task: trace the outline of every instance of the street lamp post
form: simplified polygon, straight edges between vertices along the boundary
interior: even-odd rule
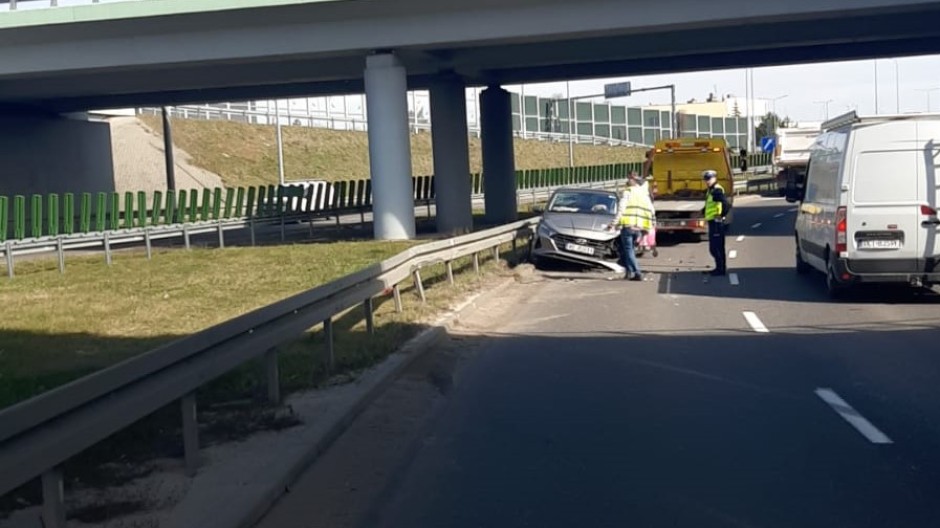
[[[824,105],[825,109],[825,120],[829,120],[829,105],[834,101],[830,99],[831,100],[819,101],[815,101],[814,104],[820,104]]]
[[[777,131],[778,125],[778,116],[776,112],[776,101],[788,97],[788,93],[783,95],[772,98],[771,99],[773,119],[773,133],[775,136]]]
[[[896,98],[896,114],[900,114],[900,103],[899,80],[899,66],[898,59],[894,59],[895,69]]]
[[[874,111],[875,115],[879,115],[878,92],[878,68],[877,59],[873,60],[874,68]]]
[[[932,87],[934,88],[917,89],[917,91],[925,92],[927,100],[927,107],[926,111],[929,113],[931,110],[931,102],[930,93],[936,91],[940,91],[940,87]]]

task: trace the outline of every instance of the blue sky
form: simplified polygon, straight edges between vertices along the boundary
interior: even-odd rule
[[[802,121],[818,121],[824,119],[824,107],[816,101],[833,100],[829,105],[830,118],[855,108],[860,114],[874,114],[875,90],[875,60],[865,60],[807,65],[754,68],[754,90],[757,98],[769,99],[786,95],[775,103],[778,114]],[[922,89],[938,88],[930,94],[932,112],[940,112],[940,55],[877,60],[879,113],[896,113],[896,93],[900,94],[900,112],[924,112],[927,108],[927,95]],[[745,97],[745,69],[576,81],[570,83],[572,96],[602,93],[604,83],[629,80],[635,88],[676,83],[677,101],[681,102],[693,98],[704,100],[716,87],[719,93]],[[627,105],[666,104],[670,101],[668,91],[652,91],[616,101]],[[565,83],[547,83],[538,85],[525,85],[526,94],[549,96],[558,93],[565,94]],[[518,86],[509,87],[515,91]]]

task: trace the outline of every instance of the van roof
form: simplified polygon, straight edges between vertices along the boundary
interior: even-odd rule
[[[880,122],[884,122],[906,120],[940,120],[940,113],[922,113],[894,114],[859,116],[855,110],[826,121],[822,124],[822,130],[826,131],[847,126],[859,124],[871,124]]]

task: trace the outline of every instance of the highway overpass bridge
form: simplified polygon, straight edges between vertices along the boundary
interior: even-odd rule
[[[86,122],[81,111],[100,108],[366,92],[369,109],[370,154],[375,197],[377,238],[409,238],[415,233],[411,201],[406,89],[430,88],[441,231],[453,232],[471,228],[464,87],[487,86],[481,96],[484,171],[487,176],[487,215],[494,221],[512,220],[515,211],[509,94],[499,85],[515,83],[933,53],[940,51],[940,2],[919,0],[790,0],[786,2],[663,0],[653,3],[641,0],[317,0],[131,0],[119,2],[0,13],[0,107],[7,125],[0,128],[0,153],[7,160],[0,191],[21,190],[38,181],[50,191],[62,180],[91,191],[110,161],[110,144],[101,124]]]

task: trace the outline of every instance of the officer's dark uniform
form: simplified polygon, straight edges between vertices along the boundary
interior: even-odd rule
[[[732,207],[721,185],[716,182],[710,183],[707,192],[704,214],[708,228],[709,250],[715,261],[715,269],[709,274],[717,276],[724,275],[728,272],[726,266],[725,235],[726,228],[725,219]],[[703,179],[707,181],[717,177],[716,171],[706,169],[703,173]]]

